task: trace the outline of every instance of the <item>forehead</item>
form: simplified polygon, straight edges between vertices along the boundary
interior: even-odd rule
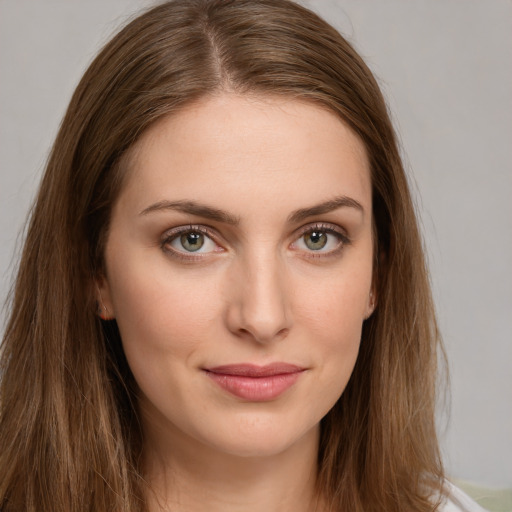
[[[328,199],[334,195],[351,195],[364,204],[370,202],[371,192],[369,165],[364,145],[351,129],[332,112],[309,102],[272,97],[250,96],[226,93],[204,98],[174,114],[160,120],[145,133],[129,153],[125,185],[121,195],[135,202],[142,208],[149,201],[188,198],[206,200],[214,197],[238,207],[261,206],[261,201],[291,201],[309,203],[318,199]]]

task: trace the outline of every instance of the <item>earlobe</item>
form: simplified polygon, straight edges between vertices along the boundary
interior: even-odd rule
[[[115,315],[113,306],[111,298],[110,288],[107,280],[105,276],[100,276],[95,279],[96,294],[97,306],[97,314],[101,319],[106,321],[114,319]]]

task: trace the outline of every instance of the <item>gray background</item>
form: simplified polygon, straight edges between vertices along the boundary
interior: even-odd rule
[[[494,486],[512,486],[512,200],[512,2],[508,0],[399,0],[312,0],[307,3],[349,37],[377,75],[387,97],[402,144],[424,230],[440,324],[448,352],[451,374],[451,415],[440,422],[447,467],[452,476]],[[71,94],[85,68],[101,45],[135,11],[153,3],[148,0],[0,0],[0,301],[7,295],[20,242],[19,236],[51,144]]]

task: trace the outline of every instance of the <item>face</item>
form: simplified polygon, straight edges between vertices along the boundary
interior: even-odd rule
[[[208,449],[244,456],[263,456],[282,452],[318,430],[319,422],[341,395],[352,372],[358,352],[363,321],[372,313],[372,265],[373,257],[371,191],[368,162],[362,143],[333,113],[304,102],[223,94],[205,99],[154,125],[131,150],[125,184],[114,206],[106,248],[106,272],[97,284],[104,307],[117,320],[126,357],[140,390],[141,417],[146,431],[171,443],[195,442]]]

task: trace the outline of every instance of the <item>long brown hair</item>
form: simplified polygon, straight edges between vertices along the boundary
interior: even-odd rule
[[[31,217],[2,347],[0,401],[0,506],[3,511],[73,512],[86,511],[145,511],[143,475],[139,463],[143,441],[134,404],[133,379],[123,355],[116,324],[98,319],[93,282],[103,267],[103,251],[111,210],[123,182],[123,155],[152,123],[203,96],[225,90],[247,93],[279,95],[310,101],[334,112],[363,140],[371,165],[376,242],[375,267],[378,307],[364,325],[360,352],[352,377],[340,400],[322,421],[318,466],[318,489],[333,511],[428,511],[436,507],[429,497],[442,486],[443,475],[434,422],[436,370],[439,340],[422,247],[410,193],[386,105],[373,75],[348,42],[332,27],[305,8],[286,0],[177,0],[157,6],[132,21],[108,43],[88,69],[73,96],[54,145]]]

